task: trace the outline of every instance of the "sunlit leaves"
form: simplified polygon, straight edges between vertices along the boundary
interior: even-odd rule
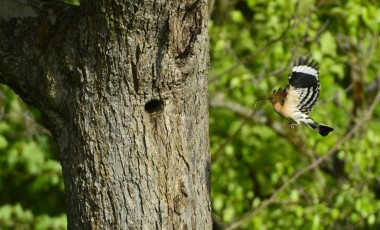
[[[1,85],[0,100],[0,143],[0,229],[66,229],[66,220],[64,207],[63,184],[60,162],[57,159],[57,154],[52,148],[52,140],[46,135],[47,131],[33,119],[38,119],[38,113],[31,112],[20,100],[15,93]]]
[[[337,55],[336,51],[337,53],[336,41],[332,34],[328,32],[322,34],[319,43],[320,41],[320,51],[322,52],[323,56],[330,56],[334,57]]]
[[[66,224],[67,220],[65,215],[61,215],[56,217],[52,217],[45,215],[36,216],[29,210],[24,209],[19,203],[15,205],[5,205],[0,207],[0,225],[2,229],[52,229],[61,230],[66,229]]]
[[[0,150],[5,148],[8,144],[8,143],[7,139],[3,136],[0,135]]]

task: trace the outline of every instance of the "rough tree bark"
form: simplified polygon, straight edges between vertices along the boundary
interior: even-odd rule
[[[39,108],[59,147],[65,184],[68,222],[68,229],[211,229],[212,224],[209,195],[210,167],[208,129],[207,73],[208,67],[207,0],[83,0],[80,6],[69,6],[56,1],[28,0],[0,0],[0,81],[13,89],[27,102]]]

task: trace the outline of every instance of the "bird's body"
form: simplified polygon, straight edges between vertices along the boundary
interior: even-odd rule
[[[309,114],[317,101],[320,91],[319,87],[320,87],[318,72],[318,65],[312,60],[300,58],[297,64],[293,66],[291,75],[289,77],[289,84],[283,91],[281,88],[273,93],[268,99],[273,105],[274,111],[291,122],[289,126],[290,128],[294,128],[299,124],[303,123],[317,131],[323,136],[328,135],[333,129],[333,128],[320,124],[309,117]]]

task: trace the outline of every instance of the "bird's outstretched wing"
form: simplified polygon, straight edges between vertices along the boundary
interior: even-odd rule
[[[294,105],[298,110],[307,115],[310,113],[318,98],[320,90],[319,89],[320,85],[318,75],[318,67],[317,63],[312,60],[308,58],[304,59],[301,57],[295,65],[293,66],[291,75],[289,77],[289,85],[287,88],[287,99],[290,99],[296,105]]]

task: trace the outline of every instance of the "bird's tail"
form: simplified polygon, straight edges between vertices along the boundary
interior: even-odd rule
[[[308,123],[309,126],[318,132],[322,136],[326,136],[331,132],[333,131],[333,128],[322,124],[318,124],[320,123],[313,121],[315,120],[310,119],[310,121]]]
[[[321,136],[327,136],[332,130],[333,132],[333,128],[325,125],[319,124],[315,130],[319,132]]]

